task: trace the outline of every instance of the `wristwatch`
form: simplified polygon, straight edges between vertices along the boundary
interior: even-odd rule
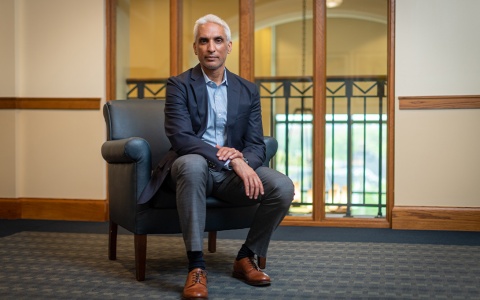
[[[230,159],[224,166],[226,169],[230,171],[233,170],[232,166],[230,164]],[[249,164],[248,162],[248,158],[247,160],[244,156],[243,158],[244,162],[248,165]]]

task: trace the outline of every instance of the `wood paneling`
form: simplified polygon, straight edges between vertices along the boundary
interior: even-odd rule
[[[422,109],[480,109],[480,95],[461,95],[457,96],[417,96],[399,97],[399,109],[403,110]]]
[[[16,97],[14,98],[0,98],[0,109],[53,109],[76,110],[96,110],[100,109],[100,105],[101,99],[99,98],[24,98]]]
[[[392,229],[435,230],[471,231],[480,231],[480,208],[464,208],[442,207],[394,207],[392,217]]]
[[[0,199],[0,218],[5,219],[28,219],[51,220],[86,221],[105,221],[108,219],[107,208],[107,200],[91,200],[67,199],[17,198],[19,199]]]

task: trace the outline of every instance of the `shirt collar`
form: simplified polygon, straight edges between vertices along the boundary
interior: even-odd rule
[[[226,84],[224,85],[228,86],[227,76],[226,69],[227,68],[224,68],[224,74],[223,79],[220,85]],[[203,69],[204,68],[201,68],[204,79],[206,84],[209,84],[210,82],[214,83],[213,81],[209,79],[209,78],[205,73]]]

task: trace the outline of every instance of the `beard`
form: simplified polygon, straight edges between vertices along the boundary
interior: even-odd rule
[[[205,68],[209,70],[216,70],[222,67],[225,63],[225,58],[224,60],[218,59],[213,61],[209,61],[206,59],[205,59],[201,61],[201,63],[204,67]]]

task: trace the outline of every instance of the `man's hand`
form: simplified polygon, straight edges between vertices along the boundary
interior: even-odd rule
[[[250,199],[257,199],[259,195],[264,195],[264,190],[263,185],[260,179],[257,174],[244,160],[239,158],[234,158],[236,159],[231,160],[230,164],[238,176],[243,180],[246,194]]]
[[[230,160],[230,165],[236,174],[243,180],[246,196],[252,199],[257,199],[259,195],[263,195],[264,193],[263,185],[260,179],[257,174],[243,159],[243,154],[239,151],[233,148],[225,147],[221,147],[217,145],[216,147],[219,149],[217,156],[220,160],[225,161]]]
[[[218,149],[217,156],[219,160],[223,161],[232,160],[236,158],[241,158],[243,161],[243,154],[239,151],[236,150],[236,149],[228,147],[222,147],[218,145],[215,147]]]

